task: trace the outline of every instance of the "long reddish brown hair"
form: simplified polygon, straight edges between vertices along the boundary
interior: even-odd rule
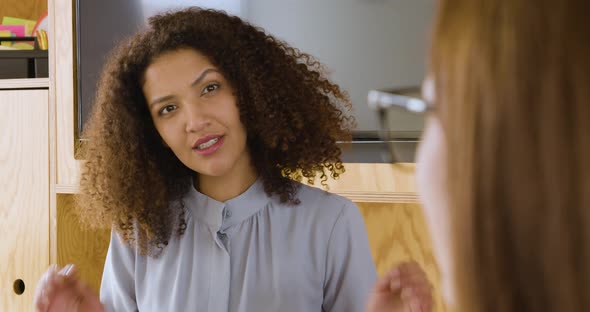
[[[590,2],[586,0],[531,1],[519,0],[441,0],[435,26],[431,60],[431,68],[435,81],[437,108],[447,136],[450,207],[454,241],[452,245],[455,263],[458,310],[471,312],[482,311],[590,311],[590,16]]]

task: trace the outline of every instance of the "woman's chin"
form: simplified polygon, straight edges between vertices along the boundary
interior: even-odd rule
[[[192,168],[191,169],[199,174],[199,175],[209,177],[221,177],[226,176],[229,172],[230,170],[229,166],[226,166],[222,164],[213,164],[211,165],[206,167]]]

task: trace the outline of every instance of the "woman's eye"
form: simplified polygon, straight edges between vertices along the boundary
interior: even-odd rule
[[[214,91],[218,89],[220,85],[216,83],[213,83],[208,85],[203,89],[202,94],[206,94]]]
[[[172,104],[168,105],[167,105],[160,109],[159,114],[161,115],[165,115],[171,112],[177,108],[177,106]]]

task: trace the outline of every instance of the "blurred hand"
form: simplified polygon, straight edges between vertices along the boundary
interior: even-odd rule
[[[366,312],[431,312],[433,308],[432,291],[432,287],[421,267],[416,262],[409,262],[401,264],[382,277],[378,280],[369,296],[367,308]]]
[[[73,265],[67,265],[60,270],[55,265],[50,267],[42,277],[36,289],[34,303],[37,312],[76,312],[80,311],[89,312],[104,312],[104,309],[99,300],[98,296],[87,286],[80,279],[76,269]]]

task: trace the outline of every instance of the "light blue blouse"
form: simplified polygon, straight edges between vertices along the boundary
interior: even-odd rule
[[[328,311],[341,312],[359,312],[364,310],[369,292],[376,279],[376,272],[370,251],[364,221],[356,205],[347,199],[309,186],[299,185],[297,196],[301,203],[294,205],[280,203],[278,197],[268,197],[263,190],[262,182],[258,180],[246,192],[224,203],[216,201],[191,188],[183,200],[188,210],[186,234],[177,239],[172,239],[158,258],[140,256],[138,251],[126,245],[116,233],[112,233],[101,286],[101,301],[109,311],[199,311],[222,312],[260,312],[267,311],[300,312]]]

